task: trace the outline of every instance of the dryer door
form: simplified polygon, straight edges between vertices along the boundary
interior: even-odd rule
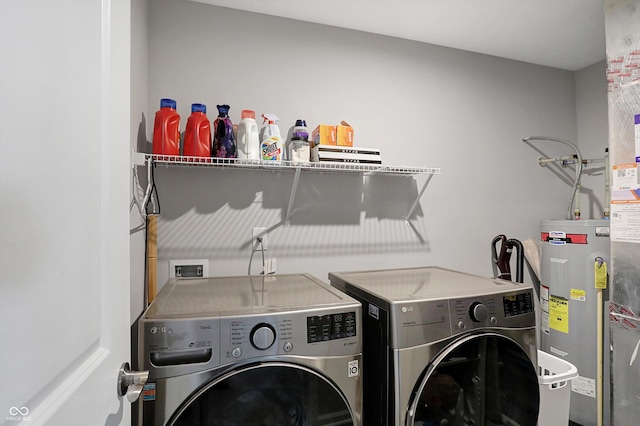
[[[508,425],[533,426],[537,424],[539,405],[539,390],[537,370],[523,349],[513,340],[502,335],[489,333],[477,335],[468,336],[449,345],[428,365],[414,391],[407,417],[407,425],[426,426],[444,425],[459,426],[468,425],[481,426]]]
[[[238,369],[213,381],[199,391],[184,404],[167,424],[177,426],[195,426],[199,425],[216,426],[260,426],[355,425],[351,411],[341,391],[325,378],[314,371],[297,365],[282,363],[263,363]]]

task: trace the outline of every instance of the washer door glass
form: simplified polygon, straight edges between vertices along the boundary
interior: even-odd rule
[[[470,336],[450,346],[435,358],[425,371],[421,380],[415,390],[407,420],[407,425],[425,426],[465,426],[469,425],[480,426],[506,425],[511,426],[533,426],[537,424],[539,405],[539,390],[537,370],[523,349],[515,341],[500,335],[484,334],[479,336]]]
[[[332,383],[312,370],[290,364],[272,363],[265,363],[237,370],[215,380],[202,389],[185,404],[169,424],[177,426],[194,426],[198,425],[217,426],[269,426],[354,425],[349,407],[342,394]]]

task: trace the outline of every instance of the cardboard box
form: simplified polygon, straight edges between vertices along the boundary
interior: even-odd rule
[[[313,145],[319,145],[317,144],[326,145],[336,145],[336,127],[334,126],[320,124],[312,132]]]
[[[369,148],[343,147],[323,145],[316,145],[311,150],[311,162],[333,162],[356,163],[382,164],[380,150],[375,148]]]
[[[336,145],[340,146],[344,146],[353,147],[353,140],[354,136],[353,129],[347,122],[341,120],[341,123],[336,126]]]

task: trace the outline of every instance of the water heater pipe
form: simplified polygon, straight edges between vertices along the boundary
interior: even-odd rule
[[[604,214],[604,218],[607,219],[610,217],[610,169],[609,156],[609,152],[608,148],[605,148],[604,160],[605,162],[604,178],[605,182],[605,199]]]
[[[547,163],[556,162],[561,162],[563,167],[569,164],[575,164],[576,158],[572,155],[568,155],[570,156],[564,156],[551,158],[547,158],[541,157],[539,160],[539,165],[543,167],[545,167]]]
[[[576,198],[580,196],[578,191],[583,164],[582,156],[576,145],[570,141],[563,139],[554,138],[546,136],[531,136],[522,139],[523,142],[527,143],[534,140],[538,140],[551,141],[565,144],[573,148],[577,155],[576,176],[572,190],[572,195],[569,204],[566,219],[570,220],[574,219],[572,212],[574,208]],[[576,219],[579,218],[580,214],[579,210],[575,212]]]

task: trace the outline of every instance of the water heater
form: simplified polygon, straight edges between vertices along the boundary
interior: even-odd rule
[[[596,286],[596,280],[602,283],[603,273],[606,284],[606,264],[610,260],[609,233],[609,220],[542,220],[541,225],[541,276],[540,295],[541,317],[540,345],[542,350],[567,361],[577,367],[579,376],[571,381],[570,420],[584,426],[597,426],[597,392],[598,352],[604,349],[597,346],[598,316],[598,290]],[[602,301],[608,301],[608,289],[602,291]],[[608,359],[608,350],[600,353]]]

